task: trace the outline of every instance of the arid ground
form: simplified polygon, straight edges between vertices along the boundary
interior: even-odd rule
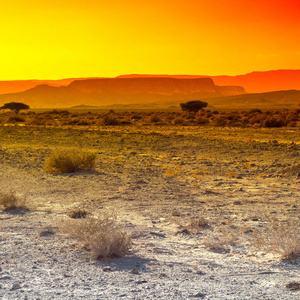
[[[0,193],[15,192],[17,196],[26,198],[30,211],[0,211],[0,299],[7,299],[216,299],[299,299],[300,265],[299,258],[285,260],[281,257],[292,256],[288,245],[299,239],[300,185],[300,128],[252,128],[200,126],[136,125],[84,127],[68,127],[1,125],[0,130]],[[86,249],[58,229],[59,225],[69,219],[67,212],[75,208],[85,209],[91,215],[97,216],[105,211],[113,211],[117,213],[124,230],[131,234],[133,243],[132,252],[123,257],[101,261],[95,260]],[[58,148],[72,148],[93,150],[97,153],[96,170],[62,174],[49,174],[44,171],[45,160]],[[274,240],[262,239],[265,232],[270,239],[274,234]],[[263,248],[256,248],[260,241]]]

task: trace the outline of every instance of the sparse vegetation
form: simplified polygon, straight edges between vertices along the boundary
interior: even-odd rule
[[[267,217],[268,223],[262,229],[258,231],[254,231],[254,237],[251,241],[253,247],[263,251],[275,253],[280,255],[282,259],[293,260],[300,257],[300,224],[299,220],[289,219],[282,221],[280,221],[273,217]]]
[[[85,209],[84,209],[77,208],[73,209],[67,212],[67,216],[69,216],[71,218],[77,219],[81,218],[85,218],[86,217],[88,213]]]
[[[74,149],[65,149],[63,150],[58,150],[54,151],[50,157],[45,161],[45,165],[44,170],[48,173],[69,173],[78,171],[83,170],[93,170],[95,167],[96,152],[84,150]]]
[[[97,217],[90,217],[85,219],[73,220],[63,223],[60,227],[62,232],[68,233],[72,237],[78,239],[82,244],[82,245],[90,250],[94,258],[99,259],[119,257],[123,256],[129,253],[132,243],[130,236],[122,230],[121,225],[117,221],[117,217],[115,213],[106,212]]]
[[[10,116],[7,120],[6,122],[9,123],[14,123],[25,122],[25,118],[19,115],[12,115],[14,116]]]
[[[219,233],[218,236],[207,237],[203,239],[203,241],[205,245],[210,251],[219,252],[226,252],[227,250],[227,246],[235,246],[238,241],[239,237],[236,230],[231,226],[227,225],[221,228]]]
[[[184,111],[193,112],[197,112],[202,109],[206,107],[207,107],[208,103],[206,102],[201,101],[197,100],[193,100],[195,101],[189,101],[185,103],[181,103],[180,105],[182,110]]]
[[[187,228],[191,233],[195,234],[199,233],[202,229],[208,227],[209,225],[208,221],[203,217],[199,217],[197,218],[192,218],[189,224],[188,224]]]
[[[254,109],[247,111],[212,111],[202,109],[198,110],[196,108],[192,110],[178,111],[146,112],[147,111],[132,112],[79,112],[73,113],[63,110],[56,110],[39,113],[30,112],[25,115],[20,114],[20,118],[14,117],[9,113],[5,112],[0,114],[0,123],[17,123],[22,122],[26,125],[32,125],[43,126],[41,125],[76,127],[88,126],[92,127],[109,126],[140,125],[172,125],[176,126],[180,125],[189,126],[219,126],[242,127],[251,127],[258,128],[263,127],[267,128],[278,127],[300,127],[300,115],[299,110],[263,111],[258,109]]]
[[[28,210],[28,208],[26,205],[26,198],[24,197],[18,197],[14,191],[12,191],[8,193],[0,193],[0,205],[2,208],[2,209],[7,211],[10,210]]]

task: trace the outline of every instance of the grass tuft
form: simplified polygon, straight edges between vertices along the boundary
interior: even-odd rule
[[[69,173],[78,171],[83,170],[93,170],[95,167],[96,152],[72,149],[67,149],[65,150],[58,150],[52,153],[52,155],[45,161],[45,165],[44,170],[48,173]]]
[[[72,237],[78,239],[84,246],[90,250],[94,258],[100,259],[120,257],[126,255],[130,250],[132,243],[130,236],[128,234],[121,230],[121,225],[117,223],[117,218],[115,214],[106,212],[97,218],[91,217],[85,219],[71,220],[64,222],[60,227],[61,231],[67,233]]]

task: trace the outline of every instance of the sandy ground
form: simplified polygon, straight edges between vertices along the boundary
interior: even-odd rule
[[[288,282],[300,282],[300,261],[282,261],[279,255],[254,249],[249,242],[254,232],[266,226],[265,214],[280,219],[293,219],[299,222],[300,200],[300,151],[299,130],[273,129],[191,128],[157,127],[141,128],[107,127],[100,130],[15,127],[1,126],[0,131],[0,191],[4,193],[14,190],[19,197],[25,196],[32,210],[27,212],[0,212],[0,299],[7,299],[205,299],[299,299],[300,292],[286,289]],[[77,207],[83,208],[96,216],[106,210],[113,210],[117,212],[125,230],[132,235],[134,252],[125,257],[102,261],[97,261],[73,239],[60,232],[57,227],[60,222],[69,219],[65,212]],[[68,147],[72,146],[92,149],[97,152],[96,171],[84,171],[71,174],[46,174],[43,169],[45,160],[57,146]],[[222,251],[210,251],[205,241],[219,238],[235,243],[224,243]],[[210,225],[196,232],[188,226],[192,219],[204,217]]]

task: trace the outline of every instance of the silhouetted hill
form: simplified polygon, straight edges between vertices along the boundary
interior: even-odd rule
[[[242,75],[230,76],[188,75],[169,75],[165,74],[161,75],[134,74],[117,76],[118,79],[133,78],[165,78],[188,79],[211,78],[217,86],[226,86],[226,93],[229,93],[233,95],[240,92],[238,87],[243,87],[246,92],[253,93],[295,89],[300,91],[300,70],[273,70],[275,71],[254,72]],[[0,94],[15,93],[30,89],[38,85],[45,84],[56,87],[61,86],[66,86],[75,81],[85,81],[91,79],[105,79],[112,80],[116,78],[98,78],[72,78],[57,80],[27,80],[5,81],[0,81]],[[233,87],[230,90],[229,87]]]
[[[225,76],[193,75],[144,75],[146,74],[139,75],[135,74],[125,75],[119,76],[119,78],[126,78],[149,77],[163,77],[168,76],[174,78],[200,78],[207,77],[212,78],[216,85],[227,86],[243,86],[247,93],[254,93],[274,91],[283,90],[291,90],[293,89],[300,90],[300,70],[271,70],[273,71],[254,72],[243,75],[231,76]]]
[[[207,99],[206,100],[209,104],[214,106],[217,108],[223,108],[242,109],[253,108],[268,109],[299,108],[300,102],[300,90],[288,90],[286,91],[278,91],[263,93],[255,93],[240,95],[222,97],[218,97]]]
[[[15,93],[27,90],[33,88],[38,85],[42,85],[45,84],[51,86],[57,87],[62,86],[66,86],[68,85],[75,80],[85,80],[89,78],[66,78],[68,79],[52,80],[20,80],[4,81],[0,81],[0,94]]]
[[[160,105],[167,105],[181,101],[195,100],[204,98],[208,98],[245,92],[242,87],[225,87],[215,86],[213,80],[209,78],[186,79],[164,78],[107,78],[105,79],[96,79],[76,80],[72,82],[67,86],[54,87],[46,84],[40,85],[25,91],[17,93],[13,93],[0,95],[0,103],[11,102],[24,102],[34,108],[41,107],[65,107],[84,104],[85,105],[99,106],[117,104],[129,104],[138,103],[142,104],[151,103],[156,103]]]

